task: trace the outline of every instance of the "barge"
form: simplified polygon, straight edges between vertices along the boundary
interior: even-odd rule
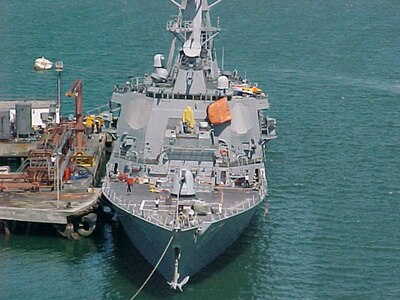
[[[6,234],[10,234],[17,223],[33,224],[40,223],[53,225],[59,234],[68,238],[76,238],[92,234],[96,226],[98,201],[100,189],[95,187],[100,178],[101,168],[104,164],[106,143],[106,135],[101,129],[101,120],[89,118],[85,125],[83,113],[82,84],[81,80],[76,80],[66,95],[75,98],[76,104],[75,115],[72,121],[55,115],[60,110],[55,110],[53,101],[39,103],[34,101],[0,102],[0,156],[3,166],[0,173],[0,229]],[[35,119],[36,115],[40,115],[40,119]]]

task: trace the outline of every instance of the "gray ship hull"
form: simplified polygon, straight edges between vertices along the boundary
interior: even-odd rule
[[[245,229],[263,201],[260,201],[254,206],[237,214],[231,216],[224,219],[215,221],[208,224],[203,224],[203,228],[207,226],[205,230],[200,231],[198,227],[177,231],[162,227],[150,222],[145,219],[132,214],[117,205],[112,204],[115,211],[124,229],[132,243],[148,262],[155,267],[172,235],[173,239],[166,253],[157,270],[167,281],[172,281],[174,273],[174,249],[179,247],[181,255],[179,261],[179,269],[180,279],[193,275],[199,271],[219,256],[238,238]]]

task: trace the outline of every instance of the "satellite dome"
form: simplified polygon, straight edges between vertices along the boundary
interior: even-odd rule
[[[164,68],[158,68],[157,71],[156,70],[158,76],[164,80],[166,80],[168,77],[168,71]]]
[[[229,81],[227,77],[223,75],[221,76],[219,76],[217,84],[217,89],[221,90],[228,89],[229,87]]]
[[[154,56],[153,63],[153,67],[156,68],[163,68],[164,66],[164,56],[161,54],[157,54]]]

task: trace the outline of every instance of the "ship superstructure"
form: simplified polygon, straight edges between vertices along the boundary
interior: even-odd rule
[[[266,95],[257,84],[252,84],[240,76],[236,70],[231,72],[223,71],[218,67],[214,38],[220,31],[219,26],[211,26],[210,10],[221,1],[210,3],[206,0],[184,0],[180,3],[170,0],[179,8],[178,16],[168,22],[166,28],[173,36],[168,60],[161,54],[155,54],[153,63],[154,73],[133,80],[122,86],[115,86],[110,104],[120,108],[113,149],[107,168],[107,179],[103,186],[103,194],[114,209],[127,234],[139,251],[168,281],[172,288],[181,288],[191,276],[217,257],[238,238],[266,196],[267,186],[264,158],[266,142],[275,138],[275,120],[266,115],[269,105]]]

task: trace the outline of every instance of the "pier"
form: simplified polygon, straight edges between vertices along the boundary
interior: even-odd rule
[[[35,223],[42,223],[54,225],[57,231],[63,236],[69,238],[76,238],[79,236],[87,236],[91,234],[95,228],[97,218],[96,213],[98,205],[98,199],[100,195],[100,188],[94,187],[96,181],[100,180],[101,167],[104,165],[106,141],[106,133],[100,133],[98,134],[93,134],[88,141],[85,155],[80,155],[77,162],[83,169],[88,171],[87,175],[78,171],[74,177],[59,179],[51,177],[49,181],[56,181],[55,187],[42,185],[35,189],[35,185],[16,173],[4,174],[0,174],[0,227],[6,235],[12,232],[10,224],[14,222]],[[7,176],[13,178],[12,180],[7,180]],[[57,188],[57,181],[60,183]],[[78,178],[82,177],[89,176],[86,178]]]
[[[100,182],[102,168],[105,162],[106,143],[110,140],[107,133],[102,131],[103,120],[98,116],[91,115],[86,117],[83,114],[82,84],[81,80],[76,80],[65,96],[76,98],[76,113],[74,119],[70,120],[57,116],[59,110],[55,109],[55,101],[10,101],[0,102],[0,159],[2,167],[0,169],[0,233],[11,234],[16,224],[24,224],[28,231],[32,224],[48,224],[53,226],[61,236],[72,239],[91,235],[96,227],[98,202],[101,190],[95,186]]]

